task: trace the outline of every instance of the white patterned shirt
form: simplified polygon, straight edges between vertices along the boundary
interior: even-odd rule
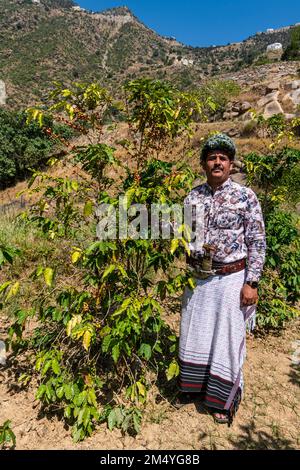
[[[204,242],[216,246],[216,251],[213,257],[213,261],[228,263],[242,259],[247,257],[247,270],[246,281],[258,281],[261,275],[265,259],[266,243],[264,222],[261,207],[256,195],[250,188],[242,186],[234,182],[229,178],[213,193],[212,189],[208,183],[202,184],[191,191],[185,199],[184,204],[191,205],[204,204]],[[202,247],[200,250],[191,250],[191,257],[195,259],[204,255],[204,251]]]

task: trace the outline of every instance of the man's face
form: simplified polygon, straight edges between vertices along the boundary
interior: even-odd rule
[[[209,184],[216,185],[221,185],[229,178],[231,169],[232,169],[233,163],[230,159],[227,154],[220,150],[219,150],[209,152],[206,158],[206,161],[202,163],[202,165],[206,173],[207,179]]]

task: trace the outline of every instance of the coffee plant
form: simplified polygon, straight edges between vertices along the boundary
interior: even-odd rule
[[[294,148],[278,145],[280,140],[286,137],[285,131],[286,125],[282,118],[278,119],[271,120],[272,132],[277,132],[277,136],[283,132],[284,133],[279,140],[275,138],[275,146],[271,146],[272,152],[265,155],[250,153],[244,159],[248,183],[259,188],[258,195],[263,209],[266,231],[267,250],[265,267],[259,289],[260,293],[258,307],[258,326],[265,330],[282,328],[289,319],[296,317],[299,313],[295,306],[300,296],[300,254],[299,217],[291,209],[300,201],[298,188],[294,184],[294,179],[290,176],[295,174],[300,165],[300,151]],[[295,135],[288,134],[288,140]],[[290,207],[286,207],[288,202]]]
[[[110,429],[119,428],[124,432],[137,433],[150,395],[159,396],[166,383],[178,375],[178,365],[176,361],[177,339],[175,332],[168,324],[168,306],[187,284],[193,287],[193,280],[180,260],[188,250],[188,237],[165,239],[161,237],[151,239],[150,227],[145,229],[141,237],[115,235],[107,239],[96,236],[96,225],[100,222],[98,209],[103,203],[119,210],[116,216],[117,227],[122,230],[120,211],[128,209],[129,221],[133,223],[137,215],[132,209],[132,204],[142,204],[149,214],[152,203],[169,207],[180,202],[191,188],[195,176],[186,163],[186,150],[180,157],[180,161],[170,163],[169,158],[180,137],[186,136],[187,150],[194,113],[202,114],[202,106],[195,95],[181,92],[169,84],[147,79],[139,79],[127,83],[124,88],[124,103],[115,103],[106,90],[96,84],[88,85],[76,84],[68,90],[58,85],[50,97],[48,113],[53,113],[58,120],[87,136],[93,136],[93,140],[86,145],[69,147],[68,162],[75,170],[72,177],[54,177],[37,170],[33,173],[26,192],[41,195],[32,208],[21,215],[25,222],[39,228],[42,237],[47,238],[55,246],[61,246],[63,259],[51,266],[47,261],[35,267],[28,282],[38,284],[29,309],[18,307],[9,332],[11,346],[16,354],[26,350],[32,373],[36,375],[39,384],[36,396],[42,403],[45,410],[55,410],[71,426],[74,440],[78,441],[91,434],[96,425],[105,421]],[[128,127],[127,137],[117,143],[118,149],[103,142],[103,115],[114,106],[125,114]],[[41,109],[29,109],[27,121],[37,120],[43,129],[45,111]],[[24,325],[34,318],[38,325],[24,336]],[[59,161],[52,159],[50,165],[61,165]],[[64,279],[65,271],[73,275]],[[183,224],[179,231],[186,233]],[[50,135],[53,130],[47,126]]]

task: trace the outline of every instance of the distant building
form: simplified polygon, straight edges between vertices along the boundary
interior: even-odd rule
[[[82,12],[80,11],[85,11],[85,9],[84,9],[79,6],[73,6],[71,7],[73,11]]]
[[[274,31],[274,29],[273,28],[269,28],[265,31],[268,33],[273,33]]]
[[[194,61],[190,59],[186,59],[184,57],[181,61],[182,65],[186,66],[193,65],[194,63]]]

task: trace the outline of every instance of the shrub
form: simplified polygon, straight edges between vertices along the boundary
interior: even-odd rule
[[[140,238],[96,239],[94,233],[95,225],[93,209],[100,203],[110,203],[112,208],[118,206],[120,196],[126,196],[129,208],[132,202],[144,204],[149,208],[152,203],[172,204],[179,202],[190,188],[195,176],[187,166],[164,161],[159,158],[161,152],[171,151],[179,135],[189,134],[193,113],[202,109],[200,104],[193,95],[181,92],[169,84],[149,79],[139,79],[127,83],[124,89],[126,100],[122,108],[126,110],[130,136],[121,143],[132,166],[119,163],[115,156],[115,149],[100,142],[73,149],[73,163],[89,174],[88,178],[77,175],[77,179],[52,177],[39,171],[35,172],[29,184],[29,190],[41,193],[41,199],[24,218],[38,227],[54,246],[63,246],[63,254],[68,253],[69,265],[62,268],[74,271],[75,279],[61,282],[62,262],[50,265],[46,260],[35,268],[27,282],[40,285],[36,297],[32,299],[30,308],[17,307],[9,333],[11,344],[16,354],[25,348],[33,353],[34,365],[31,373],[36,375],[39,385],[36,395],[46,409],[59,409],[68,425],[72,426],[73,440],[78,441],[91,434],[96,424],[106,421],[110,430],[117,426],[124,432],[135,433],[139,431],[150,389],[178,375],[178,365],[173,356],[177,346],[177,337],[168,324],[162,303],[169,301],[188,284],[194,285],[187,270],[176,266],[176,259],[183,257],[188,249],[186,239]],[[72,126],[85,120],[101,137],[103,113],[112,103],[107,91],[98,85],[76,85],[68,91],[59,87],[54,93],[57,102],[51,110],[68,113]],[[34,316],[39,324],[23,338],[23,324]],[[29,116],[44,119],[41,111],[30,110]],[[118,178],[115,182],[107,175],[108,169]],[[89,226],[87,238],[79,235]],[[122,173],[117,177],[121,165]]]
[[[27,125],[26,122],[26,116],[24,112],[15,113],[0,109],[0,188],[3,189],[19,180],[23,179],[31,174],[30,170],[44,166],[48,159],[50,151],[57,145],[57,141],[49,139],[48,134],[41,130],[37,123],[33,122]],[[68,138],[73,134],[71,130],[64,125],[60,124],[54,124],[53,129],[60,138]],[[54,123],[48,120],[48,127]]]
[[[213,114],[216,116],[222,115],[225,110],[226,105],[228,101],[239,94],[241,90],[238,84],[232,80],[221,80],[215,79],[211,80],[198,90],[198,94],[199,98],[205,105],[206,102],[205,111],[207,115]],[[211,109],[210,104],[211,100],[215,105],[214,110]]]
[[[296,149],[286,147],[268,155],[260,155],[252,153],[244,157],[244,162],[247,174],[248,183],[256,186],[260,189],[259,196],[264,214],[266,230],[267,249],[265,267],[259,289],[260,294],[258,306],[258,326],[265,330],[269,328],[276,329],[283,327],[287,321],[295,317],[297,312],[293,305],[300,299],[300,254],[299,217],[292,213],[283,210],[282,207],[290,197],[291,192],[294,204],[299,196],[299,189],[293,187],[294,183],[291,174],[299,169],[300,151]],[[270,124],[272,132],[282,133],[285,128],[282,119],[275,117]]]
[[[282,57],[282,60],[299,60],[300,58],[300,26],[295,26],[297,27],[292,28],[291,35],[291,39],[290,43],[285,50]]]

